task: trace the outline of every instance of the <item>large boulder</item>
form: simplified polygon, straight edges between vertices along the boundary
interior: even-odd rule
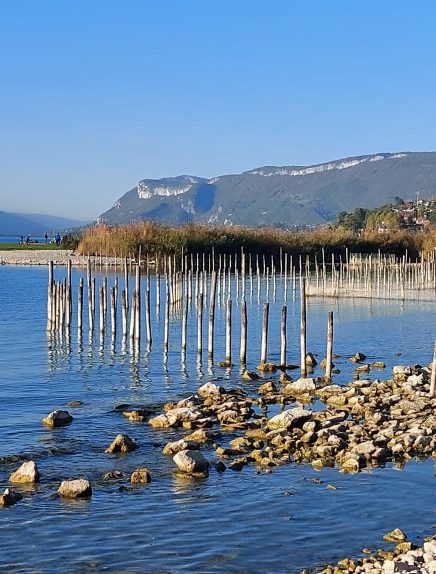
[[[136,442],[127,435],[125,434],[118,434],[116,438],[112,442],[110,446],[104,451],[107,453],[127,453],[137,449],[138,446]]]
[[[18,469],[11,474],[9,481],[13,483],[35,483],[39,481],[39,474],[37,466],[34,461],[29,461],[23,463]]]
[[[65,426],[69,424],[73,421],[73,417],[69,413],[68,411],[62,410],[56,410],[49,413],[45,418],[41,419],[44,424],[52,428]]]
[[[60,496],[68,498],[84,498],[92,496],[92,489],[91,485],[89,481],[85,479],[75,479],[73,480],[66,480],[62,482],[57,492]]]
[[[293,426],[300,426],[311,417],[311,412],[304,409],[300,407],[285,410],[269,419],[267,425],[270,430],[286,428]]]
[[[173,461],[175,462],[177,466],[179,471],[185,473],[189,474],[193,474],[208,475],[208,470],[210,465],[206,458],[197,450],[184,450],[179,452],[173,457]]]
[[[4,506],[4,507],[13,505],[17,502],[22,499],[22,495],[13,491],[8,488],[6,488],[4,492],[0,497],[0,506]]]
[[[313,378],[300,378],[295,381],[288,383],[286,387],[287,392],[296,394],[305,393],[311,393],[315,392],[316,386]]]

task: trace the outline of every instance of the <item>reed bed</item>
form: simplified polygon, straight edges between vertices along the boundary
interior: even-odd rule
[[[328,257],[333,254],[338,256],[346,251],[365,254],[381,252],[393,254],[399,257],[405,255],[416,260],[423,251],[427,253],[436,247],[436,230],[431,229],[421,233],[402,230],[381,234],[371,231],[367,231],[357,234],[342,228],[327,227],[304,231],[292,231],[273,228],[217,227],[196,223],[177,227],[155,222],[148,221],[118,226],[99,225],[85,230],[79,243],[77,251],[82,254],[94,254],[119,257],[137,257],[140,252],[150,256],[155,256],[185,253],[212,252],[231,254],[242,249],[246,252],[275,255],[285,252],[294,257],[316,256],[322,252]]]

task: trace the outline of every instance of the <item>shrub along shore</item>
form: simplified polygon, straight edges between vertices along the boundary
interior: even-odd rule
[[[422,252],[431,253],[436,245],[436,229],[430,228],[422,232],[415,232],[400,230],[390,233],[379,233],[372,231],[357,233],[341,228],[328,227],[302,231],[293,231],[270,228],[221,227],[199,224],[190,224],[176,227],[154,222],[140,222],[117,226],[99,225],[84,230],[77,249],[80,254],[100,254],[105,256],[126,257],[134,257],[140,252],[144,255],[154,256],[187,253],[201,253],[214,251],[218,253],[234,253],[243,248],[245,253],[251,253],[279,255],[281,251],[295,257],[321,255],[323,248],[327,258],[330,254],[341,255],[347,250],[354,253],[389,253],[401,257],[406,254],[413,259],[418,258]]]

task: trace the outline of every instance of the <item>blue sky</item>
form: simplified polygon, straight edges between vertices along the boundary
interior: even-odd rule
[[[436,1],[362,0],[0,0],[0,210],[49,213],[91,220],[107,209],[140,179],[189,174],[210,177],[266,165],[307,165],[347,156],[390,151],[435,151],[436,123]]]

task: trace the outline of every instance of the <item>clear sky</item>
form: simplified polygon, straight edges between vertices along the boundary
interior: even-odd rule
[[[108,209],[140,179],[189,174],[210,177],[266,165],[306,165],[358,154],[397,151],[435,151],[436,130],[436,1],[430,0],[0,0],[0,210],[56,214],[90,220]]]

